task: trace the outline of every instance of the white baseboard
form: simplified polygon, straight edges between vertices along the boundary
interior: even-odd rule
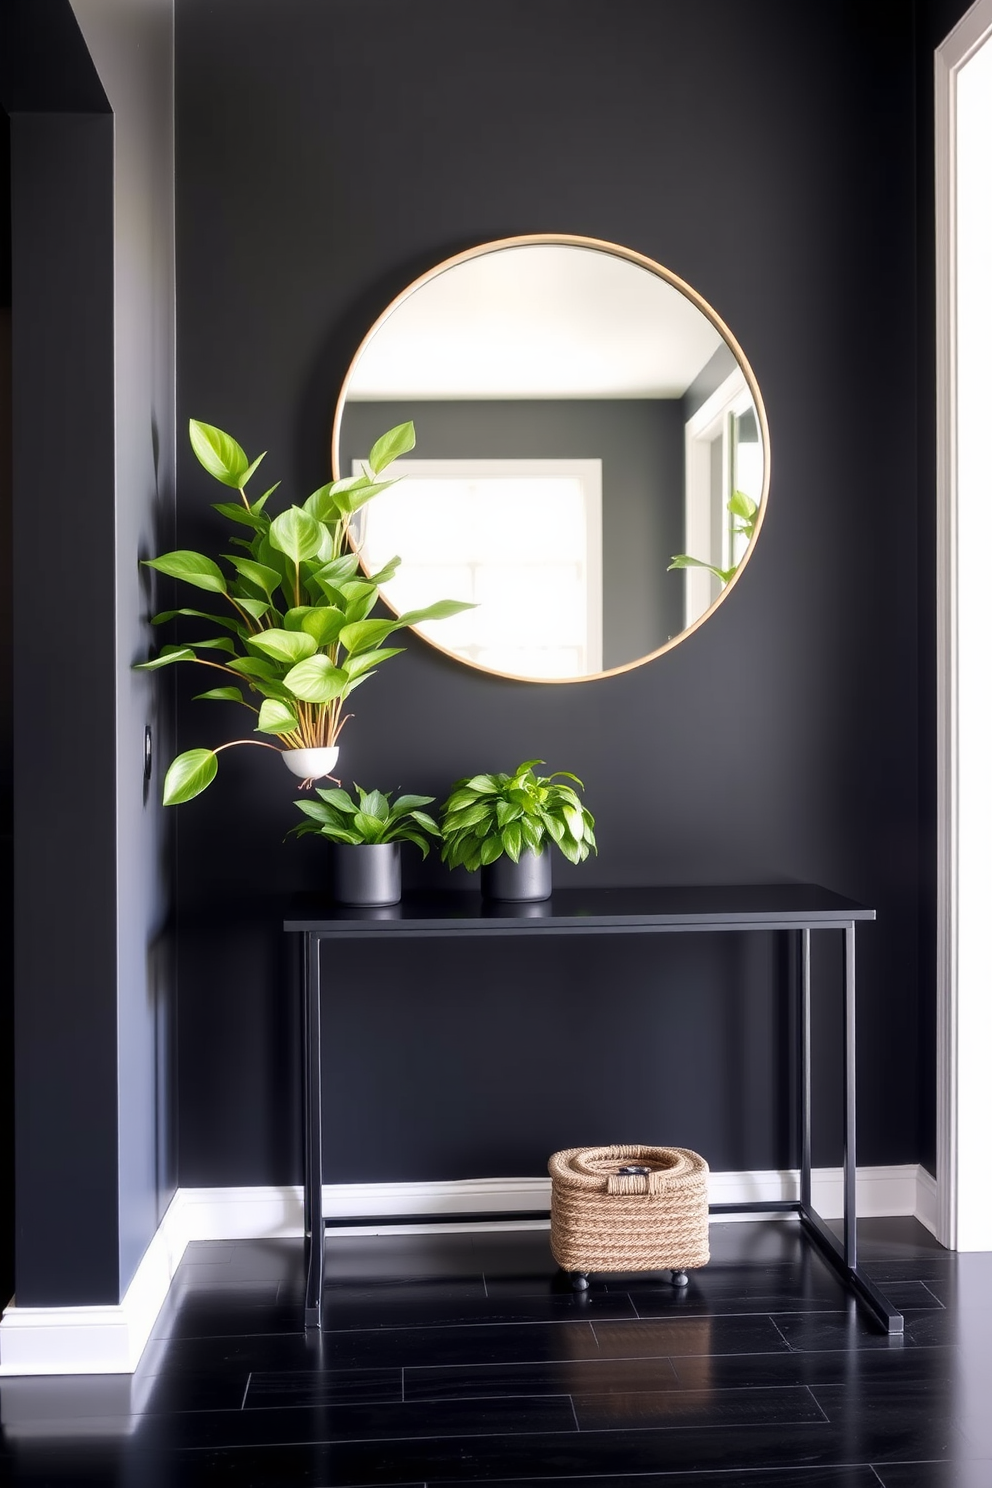
[[[18,1307],[14,1298],[0,1319],[0,1376],[31,1374],[126,1374],[134,1372],[188,1242],[183,1216],[184,1202],[181,1190],[173,1198],[136,1271],[120,1305],[68,1307]]]
[[[934,1236],[938,1236],[939,1217],[938,1202],[938,1190],[936,1178],[920,1165],[917,1170],[917,1194],[915,1216]]]
[[[53,1308],[8,1306],[0,1322],[0,1376],[41,1375],[131,1374],[135,1369],[188,1242],[196,1240],[299,1238],[302,1234],[302,1189],[298,1186],[179,1189],[119,1306]],[[324,1214],[329,1218],[361,1217],[372,1222],[328,1230],[329,1244],[337,1233],[350,1236],[487,1229],[547,1229],[547,1220],[499,1220],[497,1215],[549,1209],[550,1179],[539,1177],[428,1182],[324,1185]],[[858,1169],[858,1216],[913,1215],[933,1231],[936,1219],[936,1184],[918,1164]],[[712,1203],[793,1200],[799,1195],[797,1171],[766,1172],[719,1172],[710,1174],[710,1198]],[[842,1169],[815,1170],[812,1201],[823,1218],[837,1218],[842,1214]],[[432,1216],[426,1223],[396,1224],[391,1216]],[[464,1218],[475,1213],[489,1216],[484,1222]],[[746,1220],[763,1218],[759,1214],[733,1217]]]

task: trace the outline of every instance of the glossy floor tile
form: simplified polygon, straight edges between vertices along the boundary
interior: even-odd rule
[[[312,1488],[465,1488],[471,1483],[642,1488],[992,1488],[992,1256],[948,1254],[913,1220],[884,1220],[858,1226],[863,1264],[906,1314],[906,1336],[892,1339],[875,1330],[791,1221],[714,1225],[711,1263],[676,1290],[664,1274],[595,1277],[588,1293],[573,1293],[550,1256],[546,1231],[375,1237],[329,1235],[323,1330],[303,1330],[301,1245],[287,1240],[191,1243],[135,1375],[0,1381],[0,1483],[11,1488],[113,1485],[122,1488],[283,1488],[296,1483]]]

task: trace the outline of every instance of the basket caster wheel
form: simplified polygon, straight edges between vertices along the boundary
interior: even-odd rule
[[[687,1287],[689,1279],[687,1273],[683,1270],[671,1270],[671,1282],[675,1287],[682,1288]]]
[[[582,1292],[588,1290],[589,1285],[588,1274],[581,1272],[573,1272],[571,1278],[571,1286],[574,1291]]]

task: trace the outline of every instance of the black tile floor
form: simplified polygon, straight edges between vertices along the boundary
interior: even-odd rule
[[[906,1312],[906,1335],[899,1341],[873,1330],[791,1221],[714,1225],[711,1261],[680,1294],[658,1277],[597,1278],[587,1294],[574,1294],[556,1273],[544,1231],[376,1237],[329,1236],[323,1331],[302,1330],[301,1242],[191,1243],[135,1376],[0,1380],[0,1482],[12,1485],[120,1485],[124,1488],[259,1488],[490,1484],[683,1488],[992,1488],[992,1255],[948,1254],[914,1220],[861,1221],[859,1233],[865,1267]]]

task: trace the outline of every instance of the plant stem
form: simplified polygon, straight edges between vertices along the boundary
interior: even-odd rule
[[[224,596],[233,606],[238,614],[252,633],[256,633],[263,628],[255,623],[254,618],[241,608],[235,597],[225,592]]]
[[[241,684],[246,679],[239,673],[227,666],[222,664],[207,661],[197,656],[189,658],[199,664],[212,667],[235,677]]]
[[[228,748],[243,744],[269,748],[278,752],[282,752],[278,747],[259,740],[234,740],[222,745],[212,751],[215,755]]]

